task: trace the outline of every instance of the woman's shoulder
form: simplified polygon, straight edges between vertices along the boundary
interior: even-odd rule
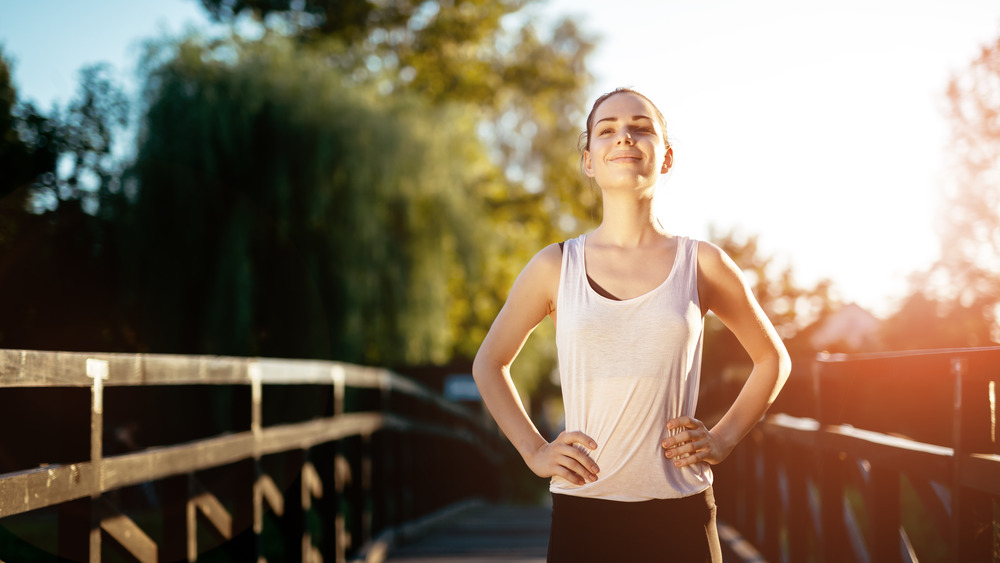
[[[536,253],[525,268],[526,271],[530,269],[537,274],[546,277],[553,275],[558,276],[561,268],[562,256],[565,246],[564,242],[548,244]]]
[[[708,241],[691,239],[692,244],[697,245],[698,267],[710,270],[715,270],[721,267],[725,267],[732,261],[725,251],[717,245]]]
[[[697,246],[697,262],[699,273],[710,278],[729,273],[735,268],[735,264],[725,251],[717,245],[711,242],[702,240],[694,241]]]

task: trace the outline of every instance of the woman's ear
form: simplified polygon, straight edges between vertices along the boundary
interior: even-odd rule
[[[673,150],[671,146],[667,146],[663,164],[661,168],[661,174],[667,173],[672,166],[674,158],[673,154]]]
[[[595,175],[593,170],[591,154],[589,150],[584,150],[583,155],[583,169],[586,176],[593,178]]]

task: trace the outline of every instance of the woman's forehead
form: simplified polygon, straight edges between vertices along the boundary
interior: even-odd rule
[[[638,96],[627,92],[615,94],[603,101],[598,107],[595,113],[595,123],[605,119],[623,119],[630,120],[637,117],[643,117],[649,119],[653,119],[654,111],[649,102]]]

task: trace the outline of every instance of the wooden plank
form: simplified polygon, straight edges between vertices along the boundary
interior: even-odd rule
[[[453,505],[411,523],[388,530],[362,548],[358,558],[368,561],[410,562],[445,561],[491,561],[544,563],[546,557],[551,513],[549,508],[525,506],[518,507],[484,505],[474,500]],[[623,553],[623,561],[628,560],[627,553]]]
[[[129,454],[105,458],[103,462],[104,474],[102,492],[123,487],[223,465],[251,457],[254,450],[253,434],[249,432],[210,438],[182,445],[154,448]]]
[[[265,474],[262,474],[258,476],[254,486],[254,529],[255,533],[260,534],[263,529],[264,500],[268,505],[279,516],[284,515],[284,498],[280,490],[271,477]]]
[[[922,443],[878,433],[838,426],[825,428],[820,437],[823,448],[832,451],[843,452],[855,458],[866,459],[874,465],[880,465],[924,479],[948,482],[952,476],[951,458],[953,451],[949,448]]]
[[[103,530],[129,553],[139,561],[143,563],[154,563],[158,561],[158,549],[156,543],[132,520],[119,512],[109,504],[105,503],[102,509],[104,513],[100,526]]]
[[[390,417],[375,413],[352,413],[338,417],[264,428],[256,442],[252,431],[209,438],[192,443],[148,449],[139,452],[104,458],[100,463],[102,471],[98,474],[92,462],[50,467],[0,476],[0,518],[141,483],[220,466],[256,456],[307,448],[351,436],[368,435],[388,427],[437,434],[476,443],[473,434],[456,434],[438,426],[412,423],[400,417]],[[102,481],[97,485],[98,475]]]
[[[232,517],[221,502],[215,496],[208,492],[203,492],[189,500],[189,516],[196,516],[199,512],[211,524],[216,532],[226,539],[231,539],[233,530],[232,521]]]
[[[86,376],[86,359],[95,356],[86,354],[63,352],[47,352],[27,350],[0,350],[0,386],[7,387],[38,386],[67,386],[88,387],[92,382]]]
[[[90,496],[97,495],[94,465],[90,461],[76,464],[52,466],[21,472],[7,474],[0,476],[0,518],[9,516]]]
[[[301,472],[301,504],[304,509],[310,509],[312,502],[312,498],[323,498],[323,488],[322,481],[315,467],[312,463],[307,461],[303,464]]]
[[[962,486],[972,488],[993,495],[1000,496],[1000,455],[992,454],[973,454],[956,460],[959,465],[958,475]]]
[[[107,362],[110,370],[106,386],[217,384],[245,384],[249,382],[246,373],[248,359],[231,357],[92,353],[35,351],[31,350],[0,350],[0,386],[13,387],[90,386],[92,382],[86,375],[86,360],[99,360]]]
[[[298,449],[307,449],[315,445],[330,442],[350,436],[371,434],[387,426],[385,416],[378,413],[351,413],[328,419],[321,419],[300,423],[264,428],[262,432],[257,455],[264,455]]]

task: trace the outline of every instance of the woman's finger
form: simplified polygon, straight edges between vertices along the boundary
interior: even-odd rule
[[[574,444],[578,444],[588,449],[594,450],[597,446],[596,441],[591,438],[582,432],[578,431],[571,431],[573,432],[563,431],[556,440],[560,440],[564,443],[572,445]]]
[[[561,464],[576,472],[589,481],[596,480],[599,469],[596,463],[584,452],[575,446],[562,445],[558,455],[564,456]]]

